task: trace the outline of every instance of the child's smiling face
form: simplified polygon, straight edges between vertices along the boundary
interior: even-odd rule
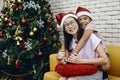
[[[92,19],[88,16],[87,15],[83,15],[79,17],[78,16],[78,20],[81,25],[82,25],[82,29],[85,29],[87,25],[91,22]]]

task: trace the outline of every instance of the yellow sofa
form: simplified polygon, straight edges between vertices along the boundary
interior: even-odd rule
[[[109,54],[110,58],[110,62],[111,66],[109,70],[108,71],[109,76],[110,80],[120,80],[120,46],[110,45],[107,46],[107,47]],[[50,57],[50,71],[45,73],[44,76],[44,80],[58,80],[58,79],[60,76],[61,75],[55,72],[55,66],[60,62],[56,59],[56,55],[58,54],[51,54]]]

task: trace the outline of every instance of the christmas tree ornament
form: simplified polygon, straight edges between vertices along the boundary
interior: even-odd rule
[[[36,32],[37,30],[37,28],[35,26],[33,29],[33,32]]]
[[[0,31],[0,38],[4,37],[3,36],[2,31]]]
[[[57,35],[55,33],[53,37],[55,40],[57,37]]]
[[[51,13],[51,9],[48,9],[48,12]]]
[[[18,25],[16,30],[15,33],[16,35],[20,35],[22,32],[20,29],[20,25]]]
[[[17,0],[18,3],[21,3],[23,1],[21,0]]]
[[[36,73],[35,64],[34,66],[33,64],[33,71],[35,75]]]
[[[7,21],[9,19],[6,17],[5,16],[4,21]]]
[[[8,27],[12,27],[12,22],[9,22],[8,25]]]
[[[14,39],[16,40],[21,41],[23,40],[22,37],[18,36]]]
[[[53,21],[49,18],[48,17],[47,23],[50,24],[51,24],[51,21]]]
[[[50,27],[49,30],[50,31],[54,30]]]
[[[14,39],[17,41],[16,45],[20,45],[20,41],[24,40],[19,36]]]
[[[57,27],[53,28],[57,31],[58,31],[58,28]]]
[[[39,50],[39,51],[38,55],[41,56],[44,54]]]
[[[8,60],[7,65],[10,65],[10,55],[8,55]]]
[[[9,32],[6,32],[6,38],[9,39],[11,38],[11,36]]]
[[[18,58],[15,63],[15,67],[18,68],[20,68],[20,60]]]
[[[5,58],[5,60],[8,55],[7,54],[7,50],[5,49],[3,53],[3,58]]]
[[[13,13],[13,9],[11,8],[10,10],[10,14],[12,14]]]
[[[28,34],[31,36],[35,35],[34,34],[34,32],[32,31]]]
[[[44,37],[43,40],[46,41],[47,41],[47,37]]]
[[[26,21],[23,17],[21,21],[22,24],[26,24]]]
[[[27,47],[27,46],[26,42],[24,42],[23,41],[22,46],[25,50]]]
[[[18,9],[21,10],[24,8],[20,5],[19,7],[18,5]]]

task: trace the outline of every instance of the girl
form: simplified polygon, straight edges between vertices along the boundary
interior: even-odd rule
[[[92,33],[93,33],[99,38],[102,40],[101,43],[105,51],[105,52],[109,58],[108,52],[104,43],[102,39],[102,35],[101,37],[100,35],[96,29],[94,28],[96,27],[94,23],[93,18],[90,11],[87,9],[79,6],[76,11],[76,15],[78,18],[79,23],[83,26],[80,28],[84,29],[84,33],[82,37],[78,43],[78,44],[73,51],[73,53],[78,53],[86,43]],[[107,72],[104,71],[103,75],[103,79],[108,80],[108,76]]]
[[[77,18],[73,13],[69,12],[70,13],[61,13],[57,14],[56,18],[58,23],[61,27],[63,27],[64,38],[64,42],[62,46],[62,51],[59,51],[57,59],[58,58],[60,61],[60,63],[65,64],[67,64],[67,62],[77,64],[91,64],[101,66],[103,70],[108,70],[110,66],[110,63],[108,57],[107,57],[103,48],[101,44],[100,45],[101,40],[102,39],[100,39],[93,34],[91,34],[88,40],[84,46],[78,54],[71,54],[72,50],[75,49],[76,46],[79,40],[81,39],[83,32],[79,23],[77,20]],[[67,77],[63,76],[58,79],[60,80],[85,80],[89,79],[94,80],[102,80],[102,76],[103,72],[99,70],[98,72],[92,75],[81,76]]]

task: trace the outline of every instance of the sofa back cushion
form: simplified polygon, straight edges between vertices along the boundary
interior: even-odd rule
[[[60,62],[57,60],[57,54],[55,53],[53,55],[52,53],[49,57],[50,59],[50,71],[55,71],[55,69],[56,65]]]
[[[110,66],[111,66],[108,72],[109,75],[118,76],[120,76],[120,46],[116,46],[108,45],[107,47],[110,58]]]

